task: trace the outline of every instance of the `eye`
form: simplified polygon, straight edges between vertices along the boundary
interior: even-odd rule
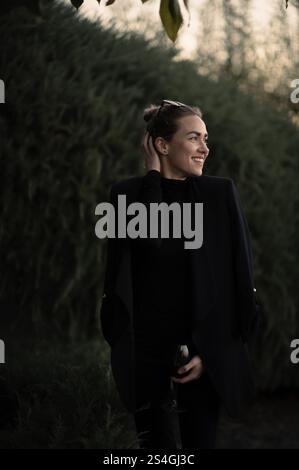
[[[194,139],[198,140],[198,136],[193,136],[189,138],[191,139],[189,140]],[[208,138],[205,138],[204,140],[205,144],[208,144]]]

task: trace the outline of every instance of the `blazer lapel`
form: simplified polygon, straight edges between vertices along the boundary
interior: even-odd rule
[[[213,206],[213,200],[205,190],[203,176],[199,177],[190,177],[190,186],[189,199],[192,203],[199,202],[203,202],[203,243],[201,247],[197,249],[187,249],[188,263],[190,271],[191,293],[191,307],[193,310],[193,316],[195,323],[195,327],[200,324],[212,309],[216,301],[217,292],[214,271],[214,265],[213,260],[214,232],[213,227],[215,227],[213,220],[216,213]]]

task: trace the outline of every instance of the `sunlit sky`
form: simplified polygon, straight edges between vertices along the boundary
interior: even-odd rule
[[[80,8],[80,13],[94,20],[100,18],[104,24],[113,18],[116,22],[120,17],[120,26],[125,20],[129,20],[131,30],[137,30],[144,29],[143,23],[149,21],[149,28],[163,29],[159,15],[160,0],[150,0],[144,4],[139,0],[116,0],[114,4],[106,6],[106,0],[102,0],[100,4],[95,0],[84,0],[84,4]],[[252,0],[252,25],[256,30],[256,34],[263,34],[264,29],[268,26],[275,7],[280,4],[282,15],[285,15],[292,28],[297,28],[298,15],[291,3],[286,11],[285,8],[285,0]],[[181,51],[181,57],[190,58],[197,45],[196,35],[199,25],[197,17],[198,9],[205,4],[205,0],[189,0],[191,14],[189,28],[188,26],[189,16],[187,11],[184,6],[183,0],[179,0],[184,19],[184,23],[179,32],[178,38],[175,44]],[[173,43],[169,40],[170,45]],[[126,7],[123,8],[125,2]],[[129,8],[134,5],[134,8]]]

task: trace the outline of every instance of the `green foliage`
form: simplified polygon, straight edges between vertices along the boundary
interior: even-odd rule
[[[197,105],[203,110],[210,137],[211,147],[205,173],[233,177],[239,190],[252,235],[257,290],[265,309],[261,319],[259,333],[252,345],[254,351],[260,388],[268,389],[298,384],[298,378],[289,359],[289,341],[298,335],[298,242],[298,129],[289,118],[276,110],[242,91],[230,79],[213,81],[200,75],[192,62],[175,60],[176,51],[150,45],[138,34],[120,33],[78,18],[74,10],[57,7],[45,10],[41,18],[32,16],[24,10],[2,17],[0,26],[6,41],[0,45],[1,68],[6,86],[6,103],[0,123],[3,138],[1,153],[1,225],[0,236],[2,276],[1,296],[4,337],[20,334],[45,338],[85,339],[98,334],[98,310],[102,288],[105,257],[105,243],[97,239],[94,233],[96,219],[94,212],[96,204],[106,200],[112,182],[142,173],[141,134],[143,126],[142,109],[150,103],[166,98]],[[57,421],[57,436],[64,431]]]
[[[160,15],[162,23],[167,34],[170,39],[175,42],[179,30],[183,23],[183,19],[180,7],[178,0],[161,0],[160,7]]]

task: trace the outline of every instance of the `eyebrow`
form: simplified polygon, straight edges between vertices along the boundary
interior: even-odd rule
[[[187,135],[191,133],[193,133],[199,136],[201,135],[201,133],[196,131],[190,131],[187,133],[185,134]],[[205,137],[208,137],[208,133],[205,133]]]

